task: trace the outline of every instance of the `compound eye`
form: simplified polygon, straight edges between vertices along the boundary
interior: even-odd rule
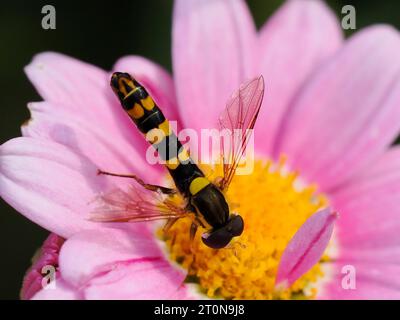
[[[229,243],[233,237],[239,236],[242,234],[244,227],[244,222],[241,216],[232,214],[229,219],[228,223],[224,226],[219,229],[212,231],[209,233],[203,233],[202,238],[203,243],[210,247],[215,249],[219,249],[224,247],[229,244]]]
[[[202,240],[205,245],[214,249],[219,249],[223,248],[227,245],[228,245],[232,238],[232,234],[225,229],[224,227],[217,230],[213,231],[209,233],[204,233],[202,236]]]
[[[231,215],[230,218],[230,220],[227,227],[228,227],[233,237],[239,236],[242,234],[244,227],[244,222],[241,216],[239,215]]]

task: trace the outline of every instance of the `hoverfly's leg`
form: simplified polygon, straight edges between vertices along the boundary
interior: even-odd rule
[[[191,212],[195,214],[196,214],[196,210],[194,206],[193,206],[189,201],[185,207],[185,209],[187,212]]]
[[[176,218],[169,218],[163,228],[163,232],[168,232],[169,230],[179,218],[178,217]]]
[[[195,250],[193,245],[195,236],[198,229],[198,222],[193,221],[190,228],[190,251],[192,255],[192,260],[188,269],[189,269],[189,272],[192,268],[192,266],[195,262],[196,258]]]
[[[190,229],[190,237],[191,249],[193,244],[193,243],[198,227],[198,225],[194,222],[192,222]],[[191,251],[193,251],[192,249]]]
[[[146,189],[150,191],[159,192],[169,195],[177,193],[175,189],[174,189],[156,185],[148,184],[146,183],[141,179],[135,175],[131,174],[119,174],[103,171],[99,169],[98,171],[98,175],[107,175],[111,176],[127,178],[131,178],[133,179],[139,184]]]
[[[221,249],[226,250],[232,250],[233,253],[236,258],[238,257],[237,252],[236,246],[232,245],[230,242],[228,245]]]
[[[238,241],[233,242],[235,243],[231,243],[226,246],[225,249],[233,250],[233,252],[236,258],[238,258],[238,245],[241,249],[245,249],[246,247],[247,246]]]
[[[214,179],[214,183],[221,191],[222,189],[224,180],[223,177],[219,176]]]
[[[191,252],[194,253],[193,248],[194,239],[199,226],[205,227],[201,221],[201,220],[197,219],[199,218],[197,216],[193,221],[190,228],[190,244]]]
[[[211,180],[211,178],[215,173],[215,168],[214,170],[215,164],[215,163],[211,162],[213,163],[209,164],[209,167],[205,168],[203,171],[207,179]]]

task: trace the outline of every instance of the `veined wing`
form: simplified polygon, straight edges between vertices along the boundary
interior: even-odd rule
[[[236,170],[243,156],[250,138],[262,103],[264,92],[264,81],[262,75],[249,81],[241,85],[238,91],[233,94],[219,120],[219,124],[220,130],[228,129],[230,132],[230,141],[221,143],[221,152],[223,156],[223,171],[224,175],[220,183],[220,188],[223,190],[227,189],[232,180]]]
[[[131,222],[150,221],[162,219],[179,218],[189,215],[190,213],[167,197],[156,192],[146,190],[140,186],[131,185],[127,191],[117,188],[110,191],[97,197],[94,202],[94,208],[91,212],[89,218],[91,221],[104,222]]]

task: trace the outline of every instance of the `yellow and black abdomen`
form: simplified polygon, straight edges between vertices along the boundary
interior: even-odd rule
[[[171,128],[169,123],[159,108],[143,86],[142,86],[127,73],[119,73],[117,72],[112,75],[111,84],[114,91],[119,98],[122,105],[125,110],[141,132],[145,135],[149,141],[157,151],[161,160],[163,160],[179,191],[186,196],[190,198],[190,187],[191,183],[196,177],[205,177],[201,170],[191,160],[187,150],[182,145]]]

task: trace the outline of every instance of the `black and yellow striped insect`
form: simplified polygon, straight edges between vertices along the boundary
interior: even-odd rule
[[[189,237],[193,239],[199,225],[208,230],[201,236],[204,244],[215,249],[222,248],[229,244],[232,238],[242,235],[244,227],[244,222],[241,216],[230,212],[224,193],[232,180],[236,169],[246,148],[251,132],[253,128],[261,106],[264,90],[263,77],[256,78],[242,85],[240,89],[233,95],[219,121],[221,129],[229,129],[232,135],[233,142],[233,132],[240,130],[241,134],[241,144],[231,144],[229,149],[222,147],[222,155],[224,160],[223,171],[225,176],[212,183],[192,160],[187,149],[181,144],[164,115],[144,87],[127,73],[115,72],[112,76],[110,85],[117,96],[122,106],[137,127],[147,138],[156,150],[159,156],[164,162],[175,184],[177,190],[145,183],[139,177],[129,174],[119,174],[102,171],[98,173],[116,176],[132,178],[140,185],[142,190],[132,187],[133,192],[116,191],[103,196],[103,206],[97,209],[93,219],[99,221],[125,221],[129,222],[168,219],[166,226],[168,229],[177,219],[190,215],[194,216]],[[178,191],[182,195],[186,202],[185,206],[179,206],[170,200],[170,196]]]

